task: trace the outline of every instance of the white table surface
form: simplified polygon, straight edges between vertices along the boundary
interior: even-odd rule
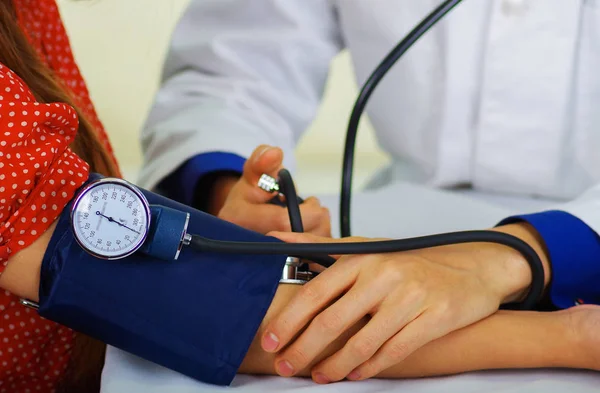
[[[322,386],[314,384],[308,379],[289,379],[274,377],[237,376],[231,387],[217,387],[197,382],[172,371],[143,360],[112,347],[108,347],[102,383],[102,393],[188,393],[236,391],[263,393],[273,392],[290,393],[376,392],[445,393],[538,393],[585,393],[600,392],[600,373],[569,370],[502,371],[471,373],[457,376],[416,380],[372,380],[361,382],[345,382]],[[543,201],[524,201],[513,198],[492,197],[478,194],[458,194],[431,190],[411,185],[398,184],[373,192],[356,194],[353,199],[353,234],[374,237],[405,237],[449,231],[486,228],[492,226],[507,215],[532,211],[551,206]],[[331,209],[334,227],[338,227],[337,196],[323,196],[320,200]]]

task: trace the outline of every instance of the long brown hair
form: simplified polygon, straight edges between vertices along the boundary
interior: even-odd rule
[[[77,135],[71,147],[80,157],[90,164],[92,171],[108,176],[114,176],[118,173],[112,160],[99,141],[96,134],[89,123],[75,104],[73,98],[55,77],[52,71],[40,59],[36,51],[29,43],[26,36],[18,24],[15,11],[11,0],[0,0],[0,62],[12,70],[26,83],[40,103],[61,102],[69,104],[75,108],[79,114],[80,124]],[[77,334],[71,356],[70,364],[64,377],[59,392],[96,393],[100,391],[100,376],[104,361],[105,345],[84,335]]]

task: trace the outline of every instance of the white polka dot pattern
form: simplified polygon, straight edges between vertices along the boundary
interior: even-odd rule
[[[8,68],[0,64],[0,275],[11,255],[28,246],[44,232],[59,215],[78,187],[88,178],[88,165],[73,153],[68,147],[75,137],[78,127],[78,117],[73,107],[59,103],[37,103],[25,83]],[[39,317],[35,312],[20,305],[16,296],[0,290],[0,393],[40,392],[45,393],[54,392],[68,365],[74,334],[71,330]],[[19,24],[44,63],[50,68],[73,98],[75,103],[97,132],[99,139],[115,160],[107,136],[95,112],[86,87],[72,55],[67,36],[54,0],[13,0]]]
[[[75,136],[78,126],[77,116],[72,108],[64,104],[38,104],[21,80],[0,63],[0,272],[4,269],[11,255],[30,245],[53,223],[78,188],[88,178],[88,165],[71,151],[68,146]],[[48,376],[48,382],[40,385],[43,392],[50,391],[49,382],[53,387],[66,366],[69,355],[68,346],[72,339],[72,332],[26,311],[11,294],[3,293],[0,299],[0,393],[5,385],[11,393],[34,389],[38,386],[40,376]],[[47,359],[52,359],[54,365],[48,364]]]

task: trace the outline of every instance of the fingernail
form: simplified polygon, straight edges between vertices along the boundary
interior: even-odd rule
[[[287,361],[285,360],[281,360],[283,361],[278,362],[278,374],[282,376],[287,377],[292,376],[294,373],[294,369],[291,364]]]
[[[315,373],[313,377],[314,381],[318,383],[319,384],[329,384],[331,381],[327,376],[321,373]]]
[[[264,146],[257,154],[255,160],[256,163],[261,157],[263,155],[273,147],[270,146]]]
[[[279,345],[279,341],[278,337],[274,334],[270,332],[268,332],[264,337],[263,339],[262,346],[264,350],[268,352],[272,352],[276,351]]]
[[[351,372],[347,377],[348,380],[356,380],[360,379],[360,375],[359,371],[355,370]]]

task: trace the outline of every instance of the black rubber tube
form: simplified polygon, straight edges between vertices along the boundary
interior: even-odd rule
[[[399,240],[379,241],[355,243],[336,243],[294,244],[275,242],[258,243],[223,241],[215,240],[193,235],[190,245],[196,249],[206,252],[267,255],[287,255],[312,260],[329,268],[335,261],[327,255],[373,254],[407,251],[453,244],[468,243],[491,243],[500,244],[514,249],[521,253],[530,266],[532,274],[532,284],[526,299],[514,307],[521,309],[533,309],[543,297],[545,278],[543,265],[535,250],[524,241],[511,235],[492,231],[464,231],[460,232],[432,235]]]
[[[490,231],[466,231],[398,240],[352,243],[300,244],[272,243],[253,243],[218,241],[193,235],[191,245],[196,248],[205,251],[227,253],[288,255],[312,260],[326,267],[330,266],[336,261],[326,255],[372,254],[407,251],[453,244],[482,242],[500,244],[514,249],[521,253],[529,264],[532,274],[532,284],[526,299],[521,303],[513,306],[519,309],[533,309],[541,299],[544,291],[545,277],[542,263],[536,252],[523,240],[507,234]],[[340,204],[340,227],[342,237],[352,236],[350,223],[352,180],[355,148],[359,123],[369,99],[377,86],[392,67],[412,46],[416,42],[463,0],[447,0],[434,10],[405,37],[382,61],[364,84],[356,101],[349,120],[344,150]],[[294,232],[304,232],[295,188],[290,174],[283,169],[279,178],[282,191],[286,197],[286,203],[289,213],[291,225]]]
[[[404,55],[412,45],[436,24],[449,12],[463,0],[447,0],[431,13],[404,38],[383,60],[363,85],[356,101],[348,123],[343,159],[342,178],[340,201],[340,232],[342,237],[351,237],[351,225],[350,221],[351,209],[351,195],[355,148],[359,123],[368,101],[378,84],[402,55]]]
[[[278,174],[278,179],[280,190],[284,195],[290,221],[292,232],[303,233],[304,229],[299,204],[299,200],[295,186],[291,175],[287,169],[281,169]]]

